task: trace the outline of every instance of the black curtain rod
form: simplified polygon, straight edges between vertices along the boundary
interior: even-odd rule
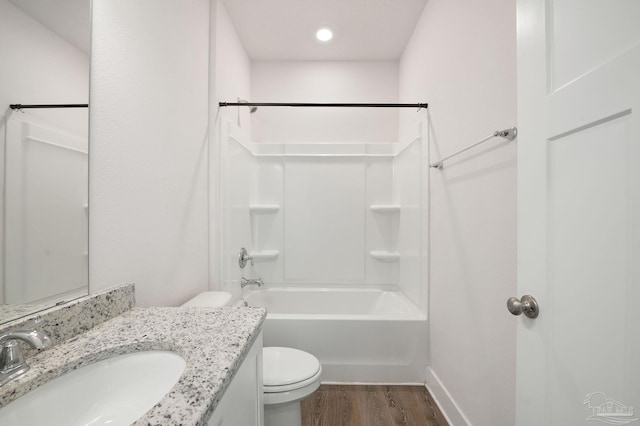
[[[279,107],[285,106],[288,107],[368,107],[391,108],[428,108],[428,103],[406,104],[382,103],[268,103],[246,102],[219,102],[219,107],[236,106],[245,106],[268,107],[272,106]]]
[[[26,109],[39,108],[85,108],[89,106],[88,104],[33,104],[29,105],[17,104],[10,104],[10,108],[14,110]]]

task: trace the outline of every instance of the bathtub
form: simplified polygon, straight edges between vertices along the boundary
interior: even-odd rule
[[[323,383],[424,383],[426,378],[427,348],[427,317],[397,289],[306,287],[275,287],[245,291],[242,302],[246,302],[250,306],[266,307],[269,313],[263,327],[265,346],[283,346],[297,348],[314,354],[323,365]]]

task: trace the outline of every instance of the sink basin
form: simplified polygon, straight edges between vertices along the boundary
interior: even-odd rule
[[[94,363],[63,375],[31,391],[0,409],[0,425],[16,425],[29,426],[34,425],[62,426],[85,425],[130,425],[143,415],[166,395],[177,382],[184,371],[186,363],[182,357],[174,352],[162,351],[145,351],[122,355]]]

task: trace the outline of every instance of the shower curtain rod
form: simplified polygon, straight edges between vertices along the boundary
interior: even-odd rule
[[[29,109],[40,108],[85,108],[89,106],[88,104],[33,104],[29,105],[17,104],[10,104],[10,108],[13,110]]]
[[[261,103],[255,102],[219,102],[219,107],[236,106],[277,107],[367,107],[390,108],[428,108],[428,103],[405,104],[395,103],[281,103],[265,102]]]

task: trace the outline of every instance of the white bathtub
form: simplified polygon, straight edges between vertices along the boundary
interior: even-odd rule
[[[266,289],[250,290],[245,293],[243,299],[251,306],[259,306],[268,308],[268,314],[263,328],[265,346],[284,346],[298,348],[314,354],[323,365],[323,383],[361,382],[366,383],[424,383],[426,378],[427,348],[427,321],[425,315],[405,297],[401,291],[387,289],[272,287]]]

